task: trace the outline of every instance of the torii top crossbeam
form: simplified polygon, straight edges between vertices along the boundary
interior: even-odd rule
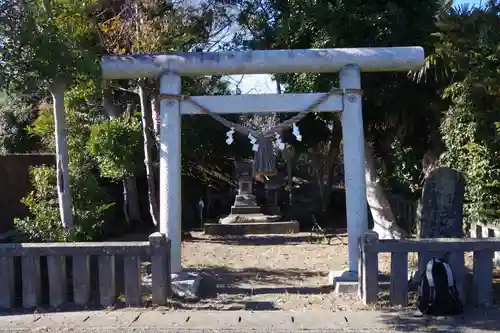
[[[169,70],[185,76],[206,75],[259,74],[275,73],[316,72],[337,72],[346,65],[355,64],[359,66],[361,71],[368,72],[401,71],[408,71],[421,67],[424,60],[424,51],[422,47],[393,47],[389,48],[360,48],[326,49],[280,50],[239,51],[221,52],[196,52],[149,54],[137,54],[125,56],[104,56],[101,60],[102,78],[107,79],[140,78],[155,77]]]

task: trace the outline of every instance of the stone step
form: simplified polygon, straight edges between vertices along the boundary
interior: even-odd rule
[[[231,209],[231,214],[235,215],[240,214],[256,214],[261,213],[262,209],[260,206],[232,206]]]

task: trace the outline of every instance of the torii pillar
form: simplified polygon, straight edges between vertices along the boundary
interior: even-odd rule
[[[153,54],[141,54],[126,56],[104,56],[101,60],[102,78],[108,80],[160,77],[160,94],[179,94],[181,89],[181,76],[286,73],[340,72],[340,88],[356,90],[360,88],[360,72],[408,71],[419,68],[424,64],[424,50],[420,47],[395,47],[388,48],[315,49],[295,50],[271,50],[220,52],[196,52]],[[348,256],[349,268],[346,275],[357,279],[358,239],[366,230],[368,225],[365,176],[364,167],[364,138],[362,116],[362,97],[358,94],[348,91],[331,97],[315,111],[321,112],[342,111],[341,119],[343,128],[348,239]],[[183,103],[174,99],[163,99],[160,104],[160,138],[161,142],[160,161],[160,232],[165,233],[171,240],[171,269],[173,273],[181,272],[181,114],[196,114],[201,113],[189,103]],[[264,95],[201,96],[193,97],[201,104],[218,113],[301,112],[322,94],[268,94]]]

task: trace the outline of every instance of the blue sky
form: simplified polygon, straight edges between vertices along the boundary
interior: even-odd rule
[[[269,75],[263,74],[265,75],[245,75],[238,86],[243,94],[268,93],[276,93],[276,82],[272,81]],[[485,1],[475,0],[454,0],[455,5],[464,4],[477,5]],[[242,76],[232,76],[230,80],[232,82],[239,82]]]
[[[473,5],[473,4],[477,5],[480,4],[481,1],[477,0],[456,0],[453,2],[457,5],[461,4],[465,4],[467,3]]]

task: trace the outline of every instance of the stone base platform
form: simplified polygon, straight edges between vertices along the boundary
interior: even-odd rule
[[[225,224],[204,224],[204,231],[206,235],[215,235],[219,236],[232,235],[259,234],[288,234],[297,233],[301,230],[298,221],[278,221],[276,222],[249,222]]]
[[[282,219],[282,215],[268,215],[260,213],[256,213],[254,214],[231,214],[225,217],[220,219],[219,222],[221,224],[247,223],[261,223],[276,222]]]
[[[202,298],[213,297],[217,294],[217,283],[215,278],[204,273],[190,270],[184,270],[181,272],[171,274],[172,289],[172,293],[174,297],[187,300],[198,300]],[[150,293],[152,282],[150,274],[148,277],[143,277],[141,283],[143,292]]]
[[[359,286],[359,282],[357,274],[347,271],[330,271],[328,277],[328,285],[333,287],[336,295],[347,294],[358,294]],[[390,284],[390,277],[383,274],[379,273],[378,282],[379,280],[379,288],[384,289],[388,289]]]

